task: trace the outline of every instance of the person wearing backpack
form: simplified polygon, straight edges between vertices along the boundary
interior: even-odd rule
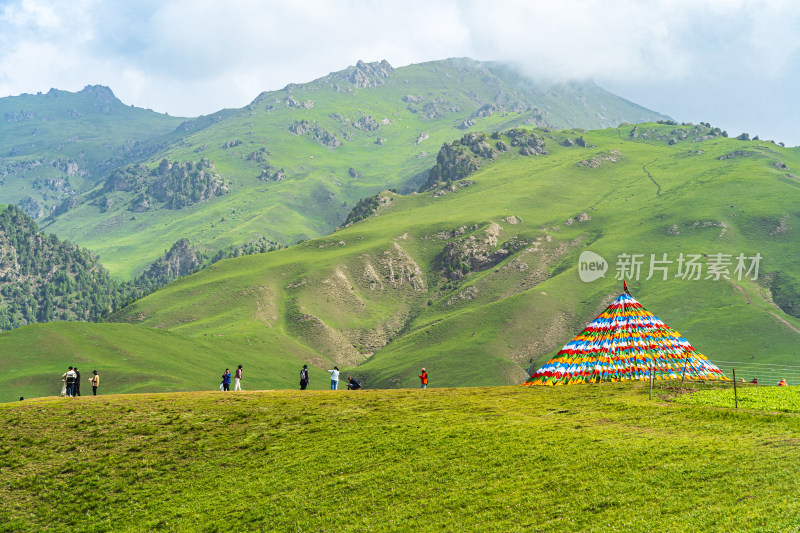
[[[309,382],[309,374],[307,365],[304,364],[301,370],[300,375],[300,390],[306,390],[307,386]]]
[[[65,374],[66,386],[66,397],[73,397],[74,393],[74,387],[76,376],[72,366],[69,366],[67,373]]]

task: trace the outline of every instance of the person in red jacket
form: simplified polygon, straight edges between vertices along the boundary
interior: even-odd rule
[[[425,368],[421,368],[421,373],[418,377],[420,378],[421,382],[420,388],[425,389],[427,388],[428,380],[428,374]]]

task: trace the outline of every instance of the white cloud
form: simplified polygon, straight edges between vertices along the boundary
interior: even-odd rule
[[[261,91],[278,89],[291,82],[305,82],[363,60],[388,59],[394,66],[458,56],[515,62],[532,74],[558,79],[593,78],[601,84],[627,88],[668,86],[696,88],[698,94],[729,84],[753,88],[759,83],[795,85],[798,68],[800,5],[789,1],[715,0],[640,1],[636,0],[576,0],[565,2],[517,0],[419,0],[374,2],[363,0],[244,1],[176,0],[104,1],[10,0],[0,10],[0,96],[56,88],[76,90],[89,83],[108,84],[123,101],[177,115],[194,115],[246,104]],[[668,103],[658,111],[675,114],[682,102]]]

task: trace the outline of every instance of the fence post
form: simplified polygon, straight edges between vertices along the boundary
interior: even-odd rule
[[[738,402],[737,387],[735,369],[736,368],[732,369],[734,386],[735,406],[738,410]]]
[[[687,362],[687,358],[685,354],[684,355],[684,363],[681,380],[680,386],[682,389],[683,385],[686,371]]]

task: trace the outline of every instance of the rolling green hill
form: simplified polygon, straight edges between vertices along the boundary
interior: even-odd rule
[[[541,363],[577,333],[621,291],[617,265],[635,255],[641,272],[623,272],[636,298],[713,360],[795,364],[800,322],[796,311],[798,214],[794,206],[800,185],[792,170],[800,167],[798,151],[761,141],[730,140],[706,125],[649,124],[590,131],[511,130],[499,135],[469,135],[441,150],[442,175],[458,178],[431,183],[431,189],[415,194],[382,193],[361,212],[367,218],[325,237],[279,251],[220,261],[195,275],[178,280],[119,312],[113,319],[147,331],[155,329],[194,341],[218,340],[258,346],[266,369],[273,358],[294,358],[295,368],[273,364],[290,384],[303,359],[320,368],[333,363],[363,379],[368,387],[414,387],[420,366],[429,369],[432,387],[521,383],[530,359]],[[580,281],[578,262],[583,251],[591,251],[608,261],[606,276],[590,282]],[[237,358],[229,344],[219,344],[217,368]],[[449,173],[467,159],[477,169],[464,176]],[[84,326],[104,338],[105,324]],[[0,334],[0,342],[11,342],[20,332]],[[214,380],[218,372],[210,367],[201,382]],[[282,387],[279,376],[269,372],[269,382]],[[737,271],[740,254],[745,271]]]
[[[92,370],[98,370],[101,377],[100,394],[106,394],[165,391],[217,390],[225,368],[235,369],[239,364],[243,365],[243,390],[258,390],[295,387],[299,381],[299,371],[305,361],[312,361],[310,389],[322,389],[330,387],[324,370],[315,365],[327,366],[328,362],[291,339],[271,339],[269,352],[265,348],[265,340],[230,338],[223,333],[192,338],[155,328],[143,328],[126,324],[99,324],[72,322],[52,322],[21,327],[9,335],[0,334],[0,366],[2,370],[0,402],[16,401],[20,397],[51,396],[58,395],[61,389],[61,376],[70,365],[79,368],[83,378],[82,395],[92,394],[87,382]]]
[[[96,187],[72,199],[67,206],[40,223],[44,229],[94,250],[112,274],[130,280],[178,240],[185,237],[196,248],[211,256],[232,246],[255,244],[285,245],[326,235],[342,224],[357,201],[382,190],[397,189],[402,192],[414,191],[426,178],[425,173],[434,163],[440,145],[471,131],[505,129],[519,125],[594,128],[666,118],[604,91],[591,83],[548,84],[524,78],[508,66],[465,59],[449,59],[394,69],[388,62],[358,64],[306,84],[290,84],[281,90],[262,93],[244,108],[184,122],[167,137],[152,139],[147,146],[160,148],[144,154],[125,168],[104,174]],[[154,170],[166,159],[168,165],[195,165],[204,160],[225,185],[212,195],[196,195],[194,200],[176,204],[153,195],[147,187],[120,187],[119,176],[141,173],[140,163]],[[197,190],[188,173],[171,184],[182,191]]]
[[[76,93],[54,89],[44,93],[0,98],[0,202],[18,204],[36,219],[66,211],[76,203],[76,196],[92,188],[114,168],[149,156],[173,142],[175,128],[185,120],[126,105],[116,98],[109,88],[97,85],[87,87]]]
[[[671,401],[672,391],[659,389],[651,402],[644,384],[605,384],[554,388],[508,387],[352,392],[298,391],[128,395],[31,400],[0,405],[0,474],[0,512],[7,530],[21,532],[49,529],[76,531],[216,531],[233,529],[251,531],[601,531],[795,531],[798,517],[796,442],[800,421],[796,415],[749,409],[699,407]],[[772,389],[786,397],[797,398],[796,387]]]

